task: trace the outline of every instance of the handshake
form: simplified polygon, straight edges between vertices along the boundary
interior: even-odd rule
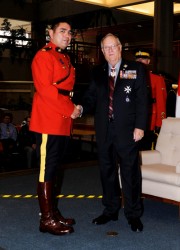
[[[83,107],[80,105],[74,105],[74,110],[72,114],[71,113],[71,118],[74,119],[75,119],[82,116],[83,111]]]

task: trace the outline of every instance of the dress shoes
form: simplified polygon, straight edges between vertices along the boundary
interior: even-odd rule
[[[100,225],[108,223],[110,221],[117,221],[118,220],[118,216],[117,215],[109,216],[103,214],[93,220],[92,223],[97,224],[95,225]]]
[[[131,227],[131,230],[135,232],[139,232],[143,231],[143,225],[140,219],[138,218],[133,218],[129,220],[128,219],[128,223]]]

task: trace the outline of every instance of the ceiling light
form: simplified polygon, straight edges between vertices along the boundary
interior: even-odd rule
[[[125,7],[118,8],[119,10],[123,10],[132,12],[136,13],[150,16],[154,16],[154,2],[150,2],[148,3],[133,5]]]
[[[145,15],[150,16],[154,16],[154,1],[149,1],[146,3],[141,3],[145,1],[143,0],[121,0],[121,2],[118,0],[74,0],[74,1],[86,3],[95,5],[99,5],[104,7],[113,8],[117,8],[117,9],[131,12]],[[180,13],[180,3],[174,3],[174,14],[176,14]],[[122,6],[124,7],[119,7]],[[135,3],[137,4],[134,4]]]
[[[113,7],[123,6],[135,3],[137,4],[138,3],[144,2],[144,0],[120,0],[122,1],[118,0],[74,0],[74,1],[86,3],[97,5],[101,5],[100,6],[112,8]]]
[[[128,6],[126,7],[117,8],[120,10],[123,10],[132,12],[136,13],[150,16],[154,16],[154,1],[152,1],[152,2],[140,4]],[[176,14],[180,13],[180,4],[176,3],[174,3],[174,14]]]

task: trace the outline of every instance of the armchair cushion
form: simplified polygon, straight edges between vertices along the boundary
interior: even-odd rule
[[[161,163],[161,155],[159,151],[155,150],[145,150],[147,151],[142,151],[140,152],[141,156],[140,158],[141,158],[143,166],[145,164],[156,164]]]
[[[178,186],[180,187],[180,174],[177,174],[176,172],[176,168],[177,167],[164,164],[154,164],[150,165],[143,165],[141,166],[142,170],[142,179],[145,180],[150,180],[155,182],[164,183],[171,185]]]
[[[141,155],[142,185],[142,193],[166,199],[175,201],[180,202],[180,118],[167,118],[162,120],[162,126],[158,137],[156,146],[155,150],[142,151]]]
[[[162,121],[162,126],[158,138],[156,146],[156,150],[157,150],[160,152],[161,156],[161,163],[164,164],[175,166],[176,166],[180,159],[180,118],[167,118]]]

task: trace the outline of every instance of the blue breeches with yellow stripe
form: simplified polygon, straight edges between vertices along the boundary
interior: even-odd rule
[[[58,167],[59,167],[64,155],[67,148],[68,143],[69,139],[69,136],[53,135],[36,133],[36,149],[39,168],[40,169],[39,176],[39,182],[44,182],[53,181],[56,176],[56,174]]]

